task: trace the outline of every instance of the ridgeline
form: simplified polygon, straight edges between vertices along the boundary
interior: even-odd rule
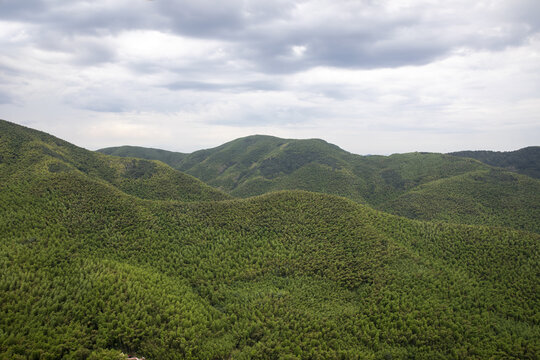
[[[342,196],[362,204],[391,213],[415,219],[446,221],[459,223],[508,227],[540,233],[540,180],[518,175],[501,168],[496,168],[473,159],[434,153],[412,153],[387,156],[362,156],[349,153],[334,145],[318,139],[302,140],[281,139],[269,136],[256,135],[235,140],[212,149],[203,150],[188,154],[136,147],[107,148],[98,151],[108,154],[160,160],[234,196],[244,198],[280,190],[304,190]],[[527,164],[530,173],[540,161],[540,154],[531,147],[511,154],[511,159],[520,159],[521,169]]]

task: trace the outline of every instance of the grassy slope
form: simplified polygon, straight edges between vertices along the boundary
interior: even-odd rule
[[[540,232],[538,198],[539,181],[535,179],[516,178],[512,173],[500,171],[472,159],[440,154],[426,153],[397,154],[389,156],[361,156],[352,154],[321,140],[291,140],[265,136],[252,136],[232,141],[216,148],[196,152],[188,155],[182,154],[182,160],[176,165],[181,169],[238,197],[247,197],[284,189],[299,189],[343,196],[388,212],[417,219],[440,220],[470,224],[505,226],[531,231]]]
[[[107,156],[80,148],[47,134],[0,120],[0,168],[1,172],[0,179],[6,181],[33,168],[39,172],[43,172],[47,174],[80,173],[87,175],[93,179],[106,182],[129,194],[148,199],[165,199],[186,201],[219,200],[230,198],[230,196],[205,184],[192,176],[182,173],[162,163],[155,161]],[[9,166],[16,163],[17,167]]]
[[[465,151],[450,153],[449,155],[471,158],[473,158],[492,166],[501,167],[507,170],[520,173],[535,178],[540,179],[540,146],[531,146],[519,150],[506,152],[484,151]]]
[[[76,358],[105,359],[120,355],[120,351],[153,359],[196,358],[408,358],[536,358],[540,353],[537,340],[540,335],[538,308],[539,235],[505,229],[418,222],[382,213],[343,198],[304,192],[280,192],[243,200],[191,203],[138,199],[92,174],[98,170],[58,172],[47,171],[50,159],[28,142],[8,156],[3,142],[0,190],[0,273],[0,356],[7,358]]]

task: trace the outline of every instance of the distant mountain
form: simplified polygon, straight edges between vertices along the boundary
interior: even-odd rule
[[[472,159],[435,153],[412,153],[387,156],[363,156],[352,154],[322,140],[317,139],[301,140],[284,139],[268,136],[256,135],[235,140],[214,148],[187,154],[161,156],[161,160],[174,159],[176,168],[192,175],[237,197],[247,197],[280,190],[305,190],[343,196],[355,201],[392,213],[416,219],[442,220],[462,223],[507,226],[524,230],[540,232],[538,198],[540,181],[518,177]],[[124,147],[99,150],[109,153],[143,156],[149,158],[156,154],[154,149]]]
[[[506,226],[540,233],[540,181],[527,176],[504,171],[497,169],[490,169],[476,171],[430,182],[419,186],[384,204],[380,209],[399,215],[422,220],[442,220],[457,223],[497,226]]]
[[[516,172],[540,179],[540,146],[536,146],[532,147],[527,147],[519,150],[506,152],[484,151],[464,151],[449,153],[450,155],[469,158],[473,158],[489,165],[503,168],[509,171]]]
[[[64,179],[78,176],[92,182],[104,183],[126,193],[144,199],[161,200],[165,199],[186,201],[217,200],[228,199],[230,196],[205,184],[192,176],[182,173],[160,162],[130,158],[111,157],[83,149],[48,134],[0,120],[0,132],[2,136],[0,147],[0,181],[6,182],[13,181],[24,181],[33,182],[43,175],[52,182],[60,182]]]
[[[319,139],[298,140],[256,135],[235,140],[212,149],[202,150],[189,154],[179,154],[177,158],[168,153],[166,157],[160,155],[158,159],[172,164],[168,159],[174,158],[176,168],[192,175],[235,196],[245,197],[262,194],[272,191],[290,189],[299,189],[339,195],[361,202],[377,205],[425,182],[481,169],[486,167],[477,162],[439,154],[417,153],[386,156],[361,156],[349,153],[336,146]],[[122,147],[97,150],[104,153],[151,158],[156,154],[154,149],[131,147]]]
[[[98,150],[100,152],[109,155],[124,157],[131,157],[152,160],[158,160],[169,165],[174,168],[179,168],[181,162],[187,155],[187,154],[151,148],[138,147],[134,146],[122,146],[118,147],[115,147]]]
[[[302,191],[282,191],[246,199],[210,201],[227,197],[159,163],[91,153],[50,135],[0,121],[0,341],[0,359],[127,359],[127,354],[150,359],[266,359],[293,358],[349,359],[538,358],[540,329],[538,286],[540,235],[506,228],[421,222],[387,214],[341,197]],[[396,161],[381,170],[396,169],[383,178],[377,165],[366,166],[387,181],[376,186],[402,189],[419,180],[427,185],[430,174],[458,173],[462,162],[483,168],[477,161],[455,158],[443,166],[439,154],[424,159],[413,154],[368,161]],[[345,155],[339,149],[325,157],[315,149],[329,147],[321,141],[306,141],[290,149],[307,146],[318,160],[307,166],[347,169],[331,162]],[[281,158],[280,151],[290,146],[282,144],[276,150],[276,158],[265,165],[293,175],[302,158]],[[150,188],[166,184],[167,196]],[[171,178],[180,180],[153,182],[155,176]]]

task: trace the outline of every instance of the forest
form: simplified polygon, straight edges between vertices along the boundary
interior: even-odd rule
[[[507,170],[520,173],[535,178],[540,178],[540,146],[530,146],[525,148],[514,151],[503,152],[491,151],[463,151],[451,153],[449,154],[451,155],[476,159],[484,163],[497,167],[503,168]]]
[[[292,145],[264,138],[265,158],[255,140],[251,153],[239,145],[211,158],[208,151],[184,156],[181,162],[191,167],[187,174],[157,160],[115,156],[89,151],[47,134],[0,120],[0,359],[126,359],[131,356],[153,359],[537,359],[540,355],[540,254],[538,179],[492,167],[473,159],[437,154],[409,154],[360,158],[319,140]],[[238,162],[222,167],[227,158]],[[246,172],[243,183],[237,172]]]
[[[540,180],[531,174],[540,173],[540,147],[531,147],[509,153],[477,152],[465,152],[448,154],[420,153],[395,154],[388,156],[362,156],[349,153],[320,139],[297,140],[255,135],[235,140],[212,149],[202,150],[187,154],[130,146],[102,149],[97,151],[111,155],[159,160],[181,171],[192,175],[232,196],[244,198],[282,190],[303,190],[342,196],[365,205],[394,214],[420,220],[447,221],[475,225],[503,226],[540,233]],[[498,162],[491,161],[485,156],[476,156],[483,153],[491,154]]]

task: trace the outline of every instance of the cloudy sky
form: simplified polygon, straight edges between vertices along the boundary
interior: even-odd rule
[[[540,143],[540,0],[234,0],[220,1],[198,0],[0,0],[0,118],[42,130],[89,149],[126,144],[155,147],[185,152],[211,147],[242,136],[261,133],[290,138],[322,138],[356,154],[379,154],[415,151],[443,152],[470,149],[512,150]]]

